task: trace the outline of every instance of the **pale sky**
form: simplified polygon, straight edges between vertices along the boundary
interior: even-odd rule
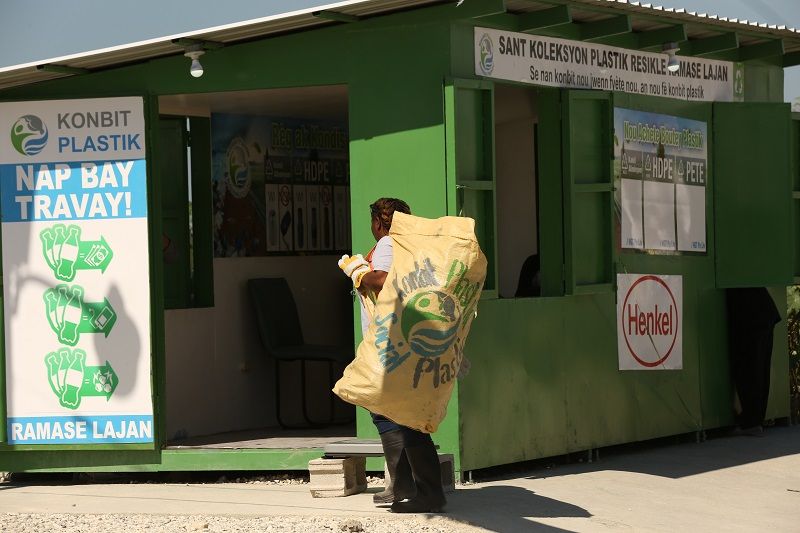
[[[783,25],[800,29],[800,0],[657,0],[653,0],[654,5],[662,5],[666,7],[680,8],[701,13],[715,14],[723,17],[743,19],[771,24]],[[785,101],[791,102],[800,97],[800,66],[785,69]]]

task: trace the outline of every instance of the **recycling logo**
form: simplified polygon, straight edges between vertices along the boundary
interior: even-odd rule
[[[17,120],[12,126],[10,134],[12,145],[16,151],[23,155],[30,156],[40,153],[46,145],[48,140],[48,129],[42,119],[34,115],[24,115]]]

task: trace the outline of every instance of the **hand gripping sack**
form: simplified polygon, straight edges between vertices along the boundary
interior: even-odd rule
[[[433,220],[395,212],[390,232],[393,242],[393,262],[383,287],[374,305],[369,299],[364,300],[373,318],[354,359],[332,390],[343,400],[387,417],[399,424],[428,433],[434,433],[446,413],[446,409],[463,356],[464,345],[474,317],[486,274],[487,261],[479,246],[474,233],[474,220],[462,217],[445,217]]]

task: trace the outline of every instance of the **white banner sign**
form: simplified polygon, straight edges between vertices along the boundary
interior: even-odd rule
[[[148,237],[144,118],[142,98],[123,98],[39,101],[0,104],[0,202],[2,209],[2,247],[8,436],[9,444],[153,443]]]
[[[682,369],[682,276],[671,275],[617,274],[617,325],[619,370],[659,370]]]
[[[647,52],[576,41],[475,27],[474,32],[475,60],[475,75],[545,86],[612,91],[699,101],[737,101],[742,99],[744,89],[742,64],[679,55],[680,67],[676,72],[667,71],[667,54]]]

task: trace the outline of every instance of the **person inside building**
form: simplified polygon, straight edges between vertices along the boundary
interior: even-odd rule
[[[765,288],[739,288],[727,290],[727,303],[729,334],[729,350],[732,376],[742,410],[737,419],[737,434],[760,436],[763,432],[763,426],[769,397],[771,361],[774,327],[781,320],[780,315],[771,296]]]
[[[446,502],[442,485],[441,470],[437,452],[430,435],[398,424],[381,415],[372,413],[372,419],[380,435],[390,481],[383,492],[375,494],[373,499],[376,504],[391,503],[391,511],[400,513],[417,512],[440,512]],[[370,206],[371,228],[376,244],[365,258],[357,255],[339,263],[344,273],[352,278],[354,285],[361,294],[361,310],[362,332],[366,333],[371,321],[363,299],[375,300],[382,289],[393,261],[392,239],[389,235],[393,214],[397,211],[408,214],[412,213],[407,203],[395,198],[380,198]]]

